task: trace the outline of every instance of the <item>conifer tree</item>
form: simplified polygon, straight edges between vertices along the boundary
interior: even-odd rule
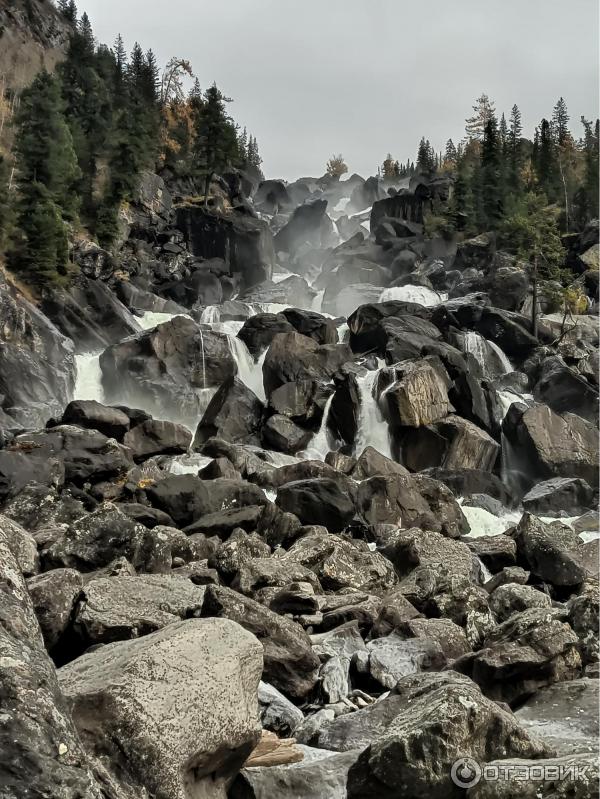
[[[198,173],[204,176],[204,203],[207,208],[211,181],[214,175],[236,161],[238,157],[238,150],[235,129],[229,116],[226,112],[226,103],[231,101],[220,92],[215,83],[206,91],[204,106],[197,115],[196,124],[194,150],[195,167]],[[251,136],[248,147],[248,158],[250,165],[255,166],[250,161],[258,159],[258,153],[255,147],[255,140]]]
[[[508,173],[508,181],[513,193],[518,193],[521,183],[521,171],[523,164],[522,146],[521,137],[522,131],[521,112],[516,104],[512,107],[511,112],[508,136],[508,158],[509,162]]]
[[[552,134],[555,142],[559,145],[563,145],[569,135],[569,126],[568,128],[569,117],[566,104],[563,98],[561,96],[554,107],[552,118]]]
[[[483,93],[477,100],[473,108],[474,114],[466,120],[465,130],[468,139],[483,141],[486,125],[491,116],[495,115],[495,105],[490,99],[487,94]]]
[[[340,177],[348,172],[348,168],[341,153],[333,156],[328,160],[326,167],[326,173],[332,177]]]
[[[553,202],[556,198],[558,191],[558,167],[553,136],[550,123],[546,119],[542,119],[539,130],[539,140],[538,149],[536,157],[537,164],[535,168],[539,184],[541,189],[546,195],[549,201]]]
[[[481,155],[481,184],[483,217],[480,221],[484,227],[495,230],[502,219],[503,211],[503,191],[501,169],[502,160],[501,143],[498,131],[498,125],[495,115],[491,115],[486,124]]]
[[[11,215],[11,208],[9,200],[9,183],[10,171],[8,161],[0,153],[0,252],[3,250],[9,231]]]

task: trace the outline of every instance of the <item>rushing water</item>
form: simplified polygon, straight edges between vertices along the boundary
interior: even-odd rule
[[[77,373],[73,399],[81,400],[94,400],[100,403],[104,402],[104,394],[102,386],[102,372],[100,366],[100,353],[87,353],[75,355],[75,360]]]
[[[401,301],[415,303],[427,307],[438,305],[448,299],[448,295],[436,292],[426,287],[413,285],[405,285],[384,289],[379,298],[379,302],[396,301]]]
[[[358,428],[355,446],[355,453],[358,457],[367,446],[371,446],[387,458],[392,458],[389,430],[374,393],[374,387],[380,370],[374,370],[357,379],[360,399],[360,410]],[[380,369],[384,362],[380,361]]]
[[[309,457],[324,461],[326,456],[330,450],[331,438],[328,428],[328,422],[331,408],[335,394],[333,392],[328,399],[325,407],[319,432],[314,437],[307,450],[307,454]]]
[[[513,367],[506,355],[500,347],[493,342],[486,339],[476,332],[469,332],[464,334],[463,341],[464,351],[472,354],[480,365],[484,377],[491,379],[507,374],[513,371]]]

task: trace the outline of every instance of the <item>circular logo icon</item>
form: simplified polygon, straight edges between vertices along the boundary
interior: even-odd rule
[[[455,785],[461,788],[466,789],[473,787],[479,783],[482,775],[482,770],[479,764],[473,758],[467,757],[458,758],[452,765],[451,770],[451,778]]]

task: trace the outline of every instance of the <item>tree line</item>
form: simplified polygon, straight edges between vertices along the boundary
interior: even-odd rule
[[[81,227],[94,234],[102,245],[109,248],[119,236],[119,210],[134,197],[142,170],[164,170],[177,177],[193,177],[203,186],[206,203],[213,175],[232,167],[260,171],[261,160],[256,139],[236,124],[226,110],[230,100],[214,85],[203,92],[197,78],[188,92],[184,84],[194,78],[190,63],[174,57],[161,72],[154,53],[136,43],[129,56],[120,35],[112,48],[96,43],[88,15],[84,13],[79,18],[75,0],[58,0],[58,10],[73,27],[66,56],[53,75],[43,70],[23,93],[13,119],[13,152],[0,157],[0,253],[5,252],[11,267],[30,283],[40,285],[68,283],[72,272],[69,262],[69,234]]]

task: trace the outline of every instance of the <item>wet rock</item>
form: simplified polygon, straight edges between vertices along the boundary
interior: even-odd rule
[[[586,481],[579,478],[568,478],[555,478],[536,484],[523,498],[523,506],[525,510],[533,514],[548,516],[559,516],[563,514],[570,516],[580,515],[593,505],[593,491]]]
[[[123,557],[130,561],[137,570],[153,573],[167,573],[171,567],[171,551],[166,539],[136,523],[123,513],[115,505],[107,504],[96,511],[83,517],[72,524],[43,552],[44,561],[51,566],[73,568],[83,572],[89,572],[107,565],[116,558]]]
[[[27,587],[43,636],[46,649],[51,653],[60,644],[61,640],[71,621],[76,602],[83,587],[83,581],[81,575],[73,569],[55,569],[31,578],[27,582]]]
[[[294,454],[306,448],[313,437],[313,433],[302,428],[289,418],[279,414],[275,414],[269,418],[262,430],[263,439],[265,446],[274,450],[290,454]]]
[[[54,667],[47,654],[28,591],[4,533],[0,530],[0,645],[3,655],[0,659],[0,683],[2,687],[3,722],[0,726],[0,746],[3,754],[2,767],[2,791],[8,799],[26,796],[34,786],[39,795],[61,799],[73,799],[77,795],[97,799],[103,799],[108,795],[97,782],[72,721],[66,702],[59,688]]]
[[[325,317],[320,314],[313,311],[302,310],[298,308],[288,308],[281,313],[290,323],[296,332],[313,339],[319,344],[338,344],[338,334],[334,321]]]
[[[204,481],[194,475],[185,474],[181,475],[171,475],[146,489],[146,493],[152,504],[167,513],[181,527],[187,527],[208,514],[233,508],[238,509],[247,505],[262,505],[267,501],[263,491],[255,485],[242,481],[222,478]]]
[[[519,557],[533,574],[543,580],[558,586],[573,586],[582,583],[586,575],[582,562],[581,538],[568,527],[557,522],[551,525],[547,525],[526,512],[515,530],[514,535]]]
[[[237,335],[246,345],[253,357],[258,358],[270,345],[276,335],[280,333],[292,333],[295,329],[293,326],[283,314],[263,313],[259,313],[247,319]]]
[[[123,513],[136,522],[141,524],[150,529],[154,529],[158,526],[172,527],[174,523],[169,515],[157,509],[138,503],[119,503],[119,508]]]
[[[551,606],[550,596],[531,586],[508,583],[498,587],[491,593],[489,603],[490,608],[500,622],[506,621],[512,615],[530,608],[537,607],[542,608]]]
[[[297,480],[282,486],[278,489],[276,503],[282,510],[293,514],[304,524],[322,525],[332,532],[339,532],[351,521],[355,514],[355,508],[353,502],[333,479],[324,478],[320,479]]]
[[[317,200],[298,206],[295,210],[289,222],[279,231],[274,240],[274,247],[277,252],[283,252],[294,253],[302,244],[317,247],[326,247],[334,240],[331,222],[326,214],[327,206],[327,200]]]
[[[438,468],[433,468],[426,471],[427,475],[443,483],[450,488],[456,497],[469,497],[475,494],[486,494],[501,502],[505,506],[510,506],[511,498],[508,489],[498,477],[488,471],[465,469],[449,470]]]
[[[396,381],[385,391],[385,401],[386,417],[391,426],[419,427],[433,423],[447,416],[451,409],[447,392],[450,379],[438,358],[425,359],[416,363],[410,362],[401,363],[394,366]]]
[[[206,590],[203,615],[207,617],[217,616],[235,621],[257,637],[264,647],[264,662],[263,679],[293,698],[302,698],[310,692],[317,681],[319,664],[318,658],[313,653],[309,638],[299,625],[274,613],[253,600],[243,596],[227,588],[209,586]]]
[[[323,527],[312,527],[290,547],[281,560],[301,563],[315,572],[325,590],[337,591],[349,588],[370,593],[379,594],[391,588],[396,583],[396,576],[389,562],[378,553],[370,551],[367,545],[361,542],[352,541],[329,533]]]
[[[269,398],[269,405],[277,413],[292,419],[299,424],[313,428],[321,422],[324,410],[330,391],[315,380],[299,380],[292,382],[288,382],[273,391]]]
[[[517,547],[515,541],[511,536],[501,534],[493,536],[479,536],[473,539],[469,539],[465,541],[473,553],[478,556],[487,568],[493,573],[501,571],[505,567],[515,566],[516,560]]]
[[[255,530],[264,507],[259,505],[250,505],[239,508],[234,507],[221,511],[217,511],[205,515],[183,530],[188,535],[194,535],[200,533],[208,535],[218,536],[223,539],[227,539],[234,530],[240,528],[246,531],[251,532]]]
[[[297,333],[283,333],[275,336],[268,350],[263,367],[263,375],[265,390],[269,397],[278,388],[286,383],[307,380],[329,381],[335,372],[346,362],[352,360],[352,352],[347,344],[319,345],[312,339]]]
[[[401,450],[403,462],[413,471],[420,471],[433,468],[449,471],[466,469],[491,472],[501,448],[491,436],[471,422],[454,414],[437,423],[426,427],[407,431],[401,438]]]
[[[60,686],[72,705],[75,722],[88,748],[99,756],[108,758],[112,769],[141,791],[174,799],[191,791],[208,796],[224,795],[229,783],[259,739],[256,695],[262,663],[261,648],[256,639],[237,625],[222,619],[194,619],[175,624],[138,640],[107,645],[76,660],[59,670]],[[182,691],[182,678],[187,689]]]
[[[157,455],[184,454],[188,451],[192,437],[188,429],[182,425],[166,421],[147,420],[126,433],[123,440],[124,445],[132,451],[134,458],[137,462],[146,460]]]
[[[599,397],[597,389],[591,386],[589,382],[571,368],[559,356],[552,356],[544,359],[541,365],[533,391],[534,398],[539,402],[547,405],[556,413],[561,414],[568,411],[577,415],[593,423],[597,423]]]
[[[100,357],[103,387],[109,401],[125,401],[134,405],[141,405],[158,418],[171,418],[174,406],[178,411],[179,418],[194,425],[206,402],[202,394],[203,390],[219,386],[235,374],[235,363],[225,335],[201,328],[189,318],[178,316],[156,327],[109,347]]]
[[[408,470],[400,464],[383,455],[371,446],[365,448],[357,460],[355,466],[351,469],[350,474],[354,480],[361,481],[379,475],[397,474],[408,476],[409,474]]]
[[[259,444],[259,430],[263,417],[264,407],[256,395],[238,378],[229,378],[221,386],[211,401],[196,429],[193,447],[197,452],[208,439],[217,437],[233,443]]]
[[[193,584],[189,579],[168,575],[141,575],[133,577],[112,577],[92,580],[86,584],[80,597],[74,621],[75,628],[85,646],[137,638],[159,630],[168,625],[187,618],[200,617],[204,598],[204,589]]]
[[[123,437],[130,427],[130,419],[125,413],[117,408],[103,405],[98,402],[90,400],[79,400],[68,403],[60,421],[64,425],[73,425],[84,428],[95,430],[109,437],[122,441]]]

